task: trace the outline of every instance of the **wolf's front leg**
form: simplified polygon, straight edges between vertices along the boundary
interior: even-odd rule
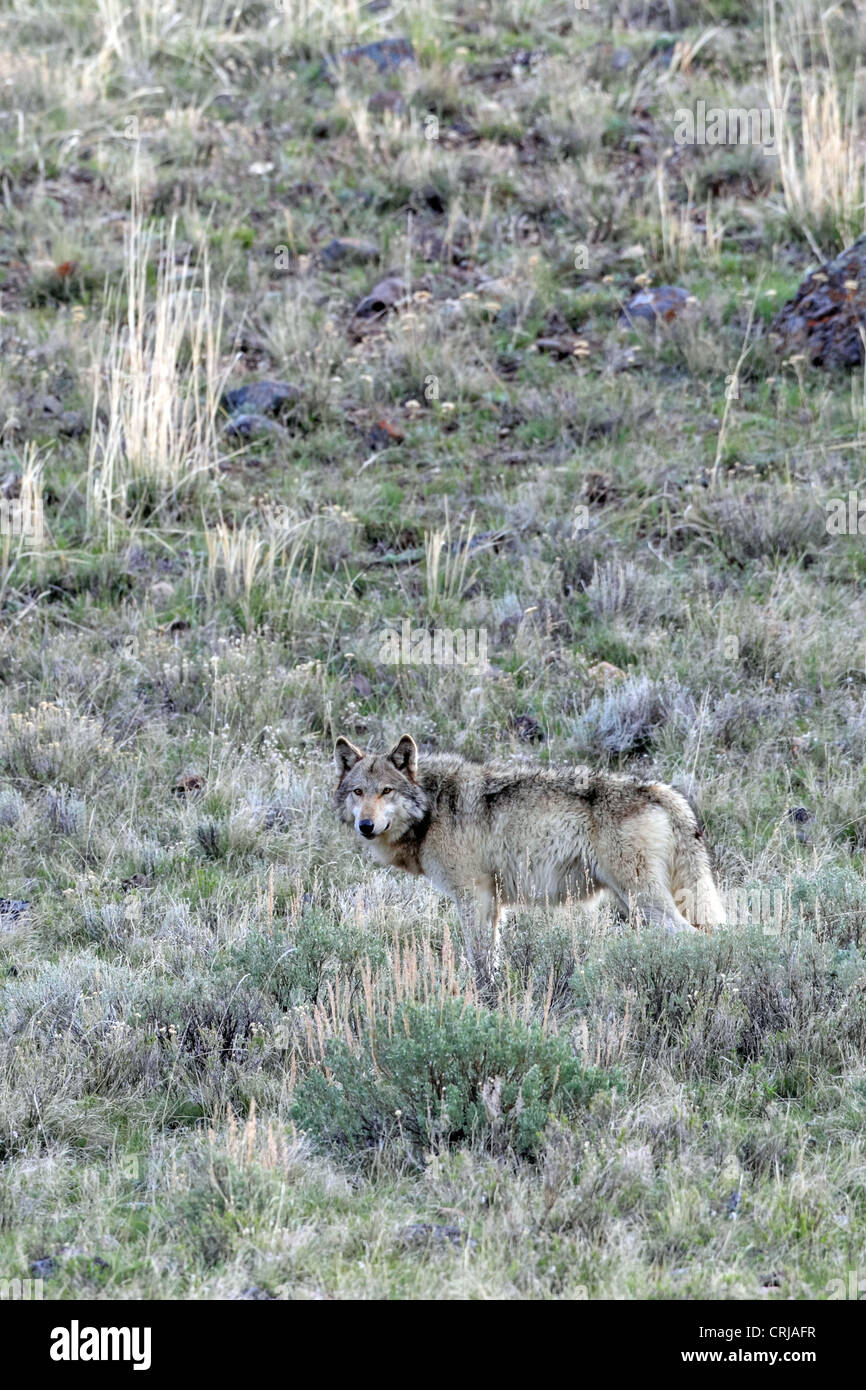
[[[695,929],[679,910],[671,894],[661,888],[633,893],[627,896],[614,892],[626,921],[630,921],[634,917],[648,925],[658,927],[669,933],[693,933]]]
[[[483,995],[489,992],[494,982],[499,965],[500,942],[499,934],[500,905],[493,887],[485,884],[465,890],[455,898],[462,930],[464,954],[468,967],[474,974],[479,994]]]

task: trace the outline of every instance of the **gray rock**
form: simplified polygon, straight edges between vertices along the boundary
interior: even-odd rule
[[[792,822],[795,828],[796,839],[801,843],[807,844],[811,842],[812,836],[809,827],[813,819],[812,813],[805,807],[801,806],[789,809],[786,813],[787,819]]]
[[[372,94],[368,101],[368,111],[375,113],[391,112],[398,115],[406,110],[406,105],[404,97],[398,90],[380,90]]]
[[[225,392],[222,401],[223,407],[233,416],[246,416],[263,415],[278,416],[286,413],[296,405],[301,395],[300,389],[291,383],[265,380],[246,384]]]
[[[401,1242],[404,1246],[411,1247],[430,1245],[444,1246],[449,1244],[457,1250],[465,1247],[471,1251],[477,1249],[477,1241],[466,1236],[459,1227],[451,1225],[439,1225],[427,1223],[415,1223],[406,1227],[401,1233]]]
[[[0,899],[0,929],[9,928],[29,911],[31,905],[29,901],[8,899]]]
[[[663,285],[641,290],[628,301],[619,320],[620,327],[632,327],[634,323],[642,321],[654,324],[662,321],[669,322],[680,316],[693,299],[689,291],[679,286]]]
[[[88,431],[88,420],[82,411],[63,410],[57,420],[57,429],[61,435],[69,437],[80,437]]]
[[[381,73],[393,70],[405,64],[415,64],[417,60],[413,46],[410,40],[404,37],[392,37],[369,43],[345,48],[338,53],[336,61],[329,58],[325,60],[326,71],[332,72],[342,64],[353,66],[359,66],[371,61]]]
[[[225,424],[222,431],[224,438],[231,440],[248,440],[258,436],[267,435],[280,435],[284,434],[282,427],[275,421],[263,415],[252,413],[233,415]]]
[[[802,283],[795,296],[782,307],[770,326],[783,351],[790,354],[804,354],[812,364],[829,369],[860,366],[864,361],[862,333],[866,328],[866,235],[863,235],[838,256],[810,273]]]
[[[335,238],[322,249],[319,259],[327,266],[336,266],[344,264],[362,264],[380,259],[380,248],[372,242],[354,238]]]
[[[546,741],[546,736],[539,723],[532,715],[522,714],[511,720],[511,725],[518,739],[523,742],[533,743]]]
[[[360,302],[355,311],[357,317],[381,316],[397,306],[405,295],[405,283],[400,276],[395,275],[387,277],[376,285]]]

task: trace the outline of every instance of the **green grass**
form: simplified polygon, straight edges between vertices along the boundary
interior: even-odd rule
[[[15,0],[0,20],[0,63],[15,121],[0,122],[4,215],[0,232],[0,483],[34,477],[45,506],[41,548],[0,535],[0,897],[30,902],[27,914],[0,917],[0,1279],[26,1278],[41,1260],[48,1298],[816,1298],[866,1261],[866,814],[866,665],[863,537],[827,534],[826,503],[862,486],[863,375],[829,376],[776,353],[769,323],[810,267],[856,232],[857,208],[831,201],[833,150],[814,205],[793,200],[776,161],[746,148],[672,148],[673,111],[701,99],[750,108],[764,89],[764,31],[760,4],[675,4],[660,21],[533,0],[372,14],[355,3],[283,6],[274,25],[255,7],[169,12],[148,0],[112,27],[108,7]],[[358,855],[329,812],[333,736],[379,747],[409,729],[424,749],[593,764],[696,785],[722,888],[739,916],[712,940],[659,939],[576,909],[516,912],[506,925],[499,1004],[480,1010],[467,989],[454,910],[425,883],[378,871]],[[239,442],[207,429],[223,385],[291,380],[302,397],[280,431]],[[387,665],[381,632],[401,623],[487,631],[488,668]],[[644,278],[684,285],[699,302],[690,320],[639,333],[618,328],[619,311]],[[329,82],[321,61],[346,43],[408,32],[420,62],[383,75],[360,66]],[[863,24],[846,8],[826,19],[845,111]],[[388,271],[410,276],[410,301],[377,324],[353,319],[355,305]],[[336,235],[376,241],[379,265],[325,268],[318,253]],[[577,357],[536,352],[535,340],[573,334],[588,345]],[[795,11],[777,34],[783,76],[794,79]],[[403,115],[368,109],[370,95],[392,87],[404,97]],[[129,357],[123,333],[136,282],[145,294]],[[780,933],[754,921],[764,894],[781,903]],[[404,437],[381,451],[369,433],[384,418]],[[737,398],[725,400],[755,302]],[[64,432],[57,404],[87,421],[84,433]],[[439,571],[424,549],[446,532]],[[141,237],[130,280],[129,230]],[[544,740],[524,742],[527,715]]]

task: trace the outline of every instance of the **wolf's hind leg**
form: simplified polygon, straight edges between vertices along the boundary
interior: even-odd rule
[[[456,903],[462,929],[464,953],[467,965],[474,974],[479,993],[486,993],[491,986],[499,965],[501,904],[493,888],[488,885],[480,885],[471,890],[467,890],[459,896]]]
[[[712,876],[708,868],[697,880],[693,888],[682,887],[676,890],[675,897],[681,911],[694,926],[707,932],[726,924],[727,913]]]

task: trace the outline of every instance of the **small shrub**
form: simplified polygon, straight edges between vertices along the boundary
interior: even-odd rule
[[[851,870],[836,866],[827,866],[814,875],[794,877],[790,889],[790,898],[793,920],[799,929],[814,931],[819,940],[831,940],[841,944],[852,944],[861,949],[866,943],[866,882]]]
[[[572,985],[577,963],[572,932],[561,923],[538,920],[538,914],[528,911],[509,913],[504,930],[505,952],[510,969],[517,972],[523,994],[527,992],[538,1002],[547,1001],[555,1011],[572,999]]]
[[[351,1150],[370,1148],[398,1135],[415,1151],[479,1141],[498,1153],[511,1149],[523,1156],[533,1156],[550,1117],[572,1113],[613,1080],[613,1074],[587,1067],[573,1055],[567,1042],[504,1016],[451,998],[440,1006],[407,1004],[390,1019],[380,1016],[355,1046],[333,1037],[326,1047],[324,1069],[310,1070],[299,1086],[293,1114],[299,1125],[328,1145]]]
[[[195,834],[198,846],[205,857],[212,860],[220,860],[225,858],[227,850],[227,835],[225,821],[211,818],[197,823]]]
[[[60,788],[47,788],[44,795],[43,804],[44,815],[51,830],[58,835],[69,836],[75,835],[81,828],[85,811],[85,802],[70,793],[69,789],[61,786]]]
[[[594,618],[600,620],[641,609],[641,593],[645,592],[646,582],[638,566],[631,561],[622,562],[613,560],[595,564],[591,581],[586,587],[587,599]]]
[[[756,747],[763,736],[768,716],[780,702],[772,696],[762,695],[743,695],[727,691],[714,705],[709,716],[709,728],[714,742],[719,748],[749,751]]]
[[[597,990],[606,998],[628,999],[635,1044],[643,1054],[658,1055],[681,1041],[686,1034],[695,1040],[695,1030],[701,1033],[713,1019],[725,994],[725,987],[735,954],[731,937],[708,938],[701,935],[669,937],[654,931],[631,935],[613,941],[604,954],[603,962],[581,978],[582,989],[590,998]]]
[[[654,682],[645,677],[626,680],[599,699],[592,702],[577,722],[575,737],[578,746],[596,754],[599,747],[616,754],[637,753],[650,749],[661,727],[673,720],[682,729],[688,728],[695,716],[694,700],[677,682]]]
[[[386,949],[382,938],[351,925],[330,920],[314,908],[291,927],[271,933],[252,932],[228,954],[227,967],[234,973],[240,972],[249,977],[252,984],[284,1010],[300,1005],[316,1005],[328,984],[339,979],[357,983],[361,966],[366,962],[378,967],[385,961]]]
[[[63,784],[69,789],[83,790],[95,784],[101,774],[111,769],[116,770],[119,753],[110,735],[105,733],[99,721],[86,715],[77,714],[67,707],[45,702],[23,713],[11,712],[0,734],[0,772],[25,785],[47,786]]]
[[[784,939],[777,944],[761,942],[746,955],[738,974],[738,1001],[742,1013],[736,1054],[746,1062],[759,1059],[789,1069],[800,1067],[804,1075],[813,1075],[821,1068],[838,1074],[851,1050],[859,1053],[866,1039],[866,1003],[864,999],[864,961],[857,949],[839,950],[829,943],[805,936],[789,944]]]
[[[615,1010],[628,1015],[630,1048],[635,1055],[664,1058],[679,1075],[711,1074],[718,1065],[757,1063],[768,1068],[775,1086],[784,1075],[791,1094],[799,1094],[818,1069],[837,1075],[860,1050],[866,1037],[866,997],[863,990],[864,960],[853,945],[846,950],[807,934],[792,939],[763,934],[755,929],[721,933],[714,937],[666,937],[651,932],[614,941],[600,960],[576,974],[573,984],[576,1005],[600,1013]]]
[[[2,787],[0,791],[0,828],[10,828],[16,825],[23,813],[25,803],[20,794],[13,788]]]
[[[692,508],[696,523],[712,540],[727,561],[741,566],[772,556],[800,555],[811,548],[816,549],[827,543],[825,516],[814,497],[807,493],[783,494],[775,487],[770,485],[742,491],[729,490],[708,496]]]

